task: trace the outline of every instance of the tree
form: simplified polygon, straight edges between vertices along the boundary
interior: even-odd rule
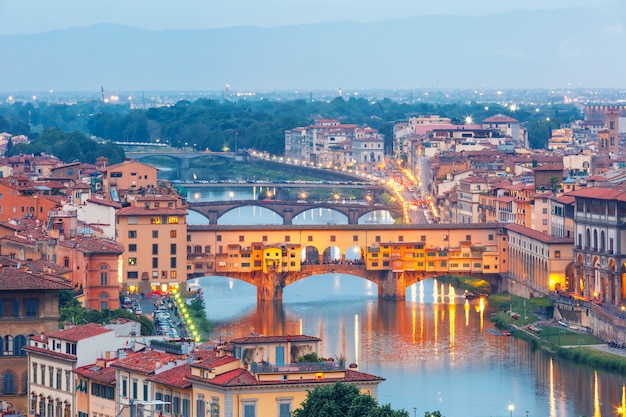
[[[376,400],[369,395],[360,393],[359,389],[353,385],[339,382],[332,385],[328,385],[316,387],[313,391],[309,391],[306,399],[299,408],[293,411],[292,417],[409,417],[408,411],[402,410],[393,410],[390,405],[379,406]]]

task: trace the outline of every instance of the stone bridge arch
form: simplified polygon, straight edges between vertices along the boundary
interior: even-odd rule
[[[402,218],[402,208],[399,206],[366,206],[358,204],[337,204],[324,202],[304,203],[295,203],[291,201],[271,200],[238,200],[236,201],[198,202],[188,202],[188,208],[201,213],[209,219],[210,224],[216,224],[218,219],[225,213],[235,208],[246,206],[253,206],[262,207],[274,212],[283,219],[283,224],[288,225],[292,224],[293,218],[298,215],[312,209],[323,208],[334,210],[348,217],[348,224],[358,224],[358,221],[362,216],[375,211],[385,210]]]
[[[214,276],[233,278],[254,285],[257,289],[257,302],[274,301],[282,301],[284,288],[303,279],[318,275],[331,274],[333,273],[351,275],[365,279],[377,285],[379,298],[394,299],[406,299],[406,288],[423,280],[440,276],[441,273],[418,272],[412,271],[395,272],[386,270],[374,271],[366,269],[365,265],[345,264],[323,264],[321,265],[308,265],[302,266],[300,271],[286,272],[269,272],[255,271],[247,273],[233,272],[219,272]]]

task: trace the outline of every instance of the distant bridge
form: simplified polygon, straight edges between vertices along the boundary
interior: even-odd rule
[[[240,207],[251,206],[261,207],[269,210],[280,216],[283,220],[283,225],[291,225],[294,217],[309,210],[321,208],[331,209],[343,214],[348,218],[348,224],[358,224],[359,218],[368,213],[376,211],[385,210],[393,214],[398,218],[403,219],[403,211],[401,205],[384,205],[324,202],[304,202],[296,203],[292,201],[268,200],[238,200],[236,201],[196,202],[188,202],[187,207],[203,215],[209,219],[209,224],[217,224],[218,219],[227,212]]]
[[[230,159],[242,158],[240,159],[245,160],[249,157],[247,153],[224,152],[214,152],[206,151],[202,152],[196,151],[176,151],[166,150],[158,151],[135,152],[125,152],[126,158],[139,161],[146,158],[158,156],[161,157],[168,157],[176,161],[179,165],[178,172],[178,178],[185,180],[189,180],[190,160],[205,157],[216,157]]]

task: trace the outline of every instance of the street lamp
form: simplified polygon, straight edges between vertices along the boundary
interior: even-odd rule
[[[229,194],[230,200],[233,201],[234,195],[234,191],[230,191]]]
[[[508,407],[508,409],[510,413],[510,417],[512,417],[512,414],[515,407],[514,404],[509,404]]]
[[[416,407],[413,408],[414,413],[414,417],[416,417]]]

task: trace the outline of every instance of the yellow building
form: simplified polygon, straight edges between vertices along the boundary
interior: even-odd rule
[[[117,411],[116,396],[115,394],[116,370],[109,366],[112,362],[101,358],[96,360],[95,364],[91,364],[74,369],[76,380],[75,401],[77,413],[77,417],[89,417],[93,416],[102,417],[117,417]]]
[[[302,335],[284,336],[253,336],[232,340],[225,350],[219,349],[199,352],[191,366],[191,373],[188,378],[192,383],[194,411],[192,415],[220,417],[243,416],[247,417],[268,416],[289,417],[294,409],[299,407],[306,398],[308,392],[317,386],[339,382],[355,384],[362,393],[367,393],[377,400],[378,386],[384,379],[377,376],[359,372],[354,364],[348,368],[343,364],[330,360],[318,362],[298,362],[298,358],[308,354],[317,353],[319,338]]]
[[[499,224],[493,224],[430,225],[420,228],[410,225],[401,225],[378,227],[370,225],[333,225],[332,231],[323,225],[293,226],[245,226],[193,225],[188,228],[189,239],[187,249],[190,254],[189,267],[190,275],[196,276],[211,274],[260,271],[267,272],[288,272],[301,270],[302,266],[331,263],[364,265],[365,269],[375,271],[403,271],[489,273],[503,273],[507,271],[506,232]],[[288,242],[280,244],[270,244],[264,242]],[[212,259],[215,259],[215,267],[211,270]],[[464,262],[455,262],[455,258],[462,258]]]
[[[130,201],[130,205],[119,210],[116,217],[118,241],[124,244],[124,252],[121,263],[121,290],[127,293],[166,292],[178,287],[180,282],[187,279],[187,266],[186,239],[187,233],[186,216],[187,212],[180,199],[176,194],[151,195],[134,195]]]

